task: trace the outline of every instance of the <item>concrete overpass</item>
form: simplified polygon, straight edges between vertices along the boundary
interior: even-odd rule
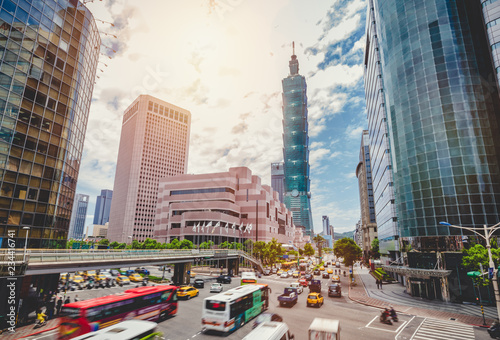
[[[256,268],[263,270],[262,263],[244,251],[228,249],[202,249],[140,250],[97,250],[89,249],[85,250],[29,249],[24,253],[23,249],[9,250],[1,250],[0,255],[6,258],[13,253],[16,274],[12,275],[9,271],[8,262],[1,263],[0,278],[7,276],[20,276],[54,274],[65,272],[72,272],[90,270],[133,267],[170,264],[174,264],[174,276],[180,285],[187,282],[187,273],[190,269],[192,264],[201,260],[206,261],[217,260],[220,265],[225,268],[225,273],[231,270],[236,274],[239,270],[239,263],[241,258],[245,258]]]

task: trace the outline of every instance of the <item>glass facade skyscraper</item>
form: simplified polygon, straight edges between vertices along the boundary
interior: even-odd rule
[[[105,225],[109,220],[113,190],[101,190],[101,195],[97,196],[93,224],[100,225]]]
[[[441,242],[433,236],[446,236],[461,235],[461,230],[439,225],[440,220],[456,225],[479,227],[485,224],[492,225],[500,221],[500,140],[498,114],[500,107],[495,75],[485,31],[482,23],[481,2],[465,0],[450,1],[440,0],[417,1],[409,0],[374,0],[370,2],[371,21],[377,38],[376,52],[379,56],[380,76],[372,81],[380,82],[380,97],[386,112],[387,131],[390,143],[391,163],[386,165],[393,170],[398,221],[401,237],[411,240],[418,240],[419,248],[425,250],[455,248],[452,243]],[[371,49],[372,40],[367,39],[367,49]]]
[[[279,162],[281,163],[271,163],[271,186],[273,190],[279,193],[279,198],[281,203],[282,202],[283,204],[284,186],[284,166],[283,162]]]
[[[17,239],[16,247],[24,247],[25,225],[30,227],[28,243],[30,248],[62,247],[67,238],[84,141],[100,48],[100,38],[98,29],[91,13],[82,3],[75,0],[6,0],[1,3],[0,16],[0,239],[6,248],[7,232],[14,232]]]
[[[310,168],[309,164],[307,107],[306,82],[304,77],[298,73],[299,69],[299,65],[296,54],[293,54],[289,63],[290,75],[282,80],[283,94],[283,123],[284,127],[283,142],[285,186],[284,202],[288,209],[292,211],[295,225],[305,227],[305,235],[313,235],[313,225],[311,211],[310,196],[310,179],[309,174]]]
[[[71,218],[68,236],[73,239],[83,239],[86,218],[89,201],[89,195],[81,194],[76,194],[75,196]]]

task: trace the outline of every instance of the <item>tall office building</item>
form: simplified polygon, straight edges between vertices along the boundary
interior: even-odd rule
[[[356,168],[356,175],[358,179],[358,183],[360,200],[360,206],[361,216],[359,229],[360,231],[359,235],[362,249],[366,258],[371,248],[371,244],[374,239],[378,237],[374,203],[373,191],[372,172],[370,156],[370,147],[368,130],[364,130],[362,134],[359,158],[359,162]]]
[[[493,66],[496,71],[496,80],[499,89],[500,87],[500,2],[493,0],[481,0],[482,10],[483,15],[484,23],[486,27],[488,42],[492,56]],[[493,79],[484,79],[487,81],[483,83],[486,85]]]
[[[98,225],[104,225],[109,222],[109,218],[111,206],[113,191],[111,190],[101,190],[101,195],[97,196],[93,224]]]
[[[279,196],[279,200],[283,203],[284,188],[284,166],[283,162],[279,162],[281,163],[272,163],[271,166],[271,187],[272,187],[274,191],[278,192]]]
[[[373,195],[379,242],[379,247],[382,259],[397,260],[399,250],[399,234],[395,200],[390,141],[389,143],[389,130],[387,118],[388,114],[384,96],[384,88],[377,30],[373,8],[373,1],[370,0],[367,18],[366,36],[367,40],[364,63],[365,68],[364,73],[366,108],[368,121],[368,131],[370,150],[370,158],[372,174]]]
[[[7,248],[8,232],[14,231],[16,247],[21,248],[25,246],[26,227],[30,227],[28,239],[29,248],[64,247],[67,239],[87,124],[100,48],[99,32],[91,12],[79,1],[41,1],[3,1],[0,10],[0,112],[0,239],[4,241],[1,248]]]
[[[292,211],[295,225],[305,227],[306,235],[314,236],[310,198],[310,182],[309,171],[310,173],[308,142],[308,123],[307,98],[306,91],[307,87],[305,77],[299,74],[299,65],[296,54],[293,54],[289,63],[290,73],[287,77],[282,80],[283,94],[283,125],[284,129],[283,140],[284,146],[283,150],[284,158],[284,181],[285,187],[284,202],[288,209]]]
[[[330,232],[330,226],[329,217],[325,215],[323,216],[322,216],[323,234],[324,235],[331,235]]]
[[[439,258],[436,251],[461,250],[463,230],[438,224],[443,220],[458,226],[475,227],[497,224],[500,218],[500,141],[498,113],[500,109],[500,102],[490,49],[482,17],[482,6],[490,6],[495,1],[443,0],[415,1],[411,0],[369,0],[369,8],[365,62],[368,74],[365,79],[369,117],[376,115],[377,109],[386,116],[379,120],[386,126],[390,144],[391,161],[376,167],[377,150],[371,149],[375,199],[380,240],[383,231],[379,215],[380,203],[376,194],[378,185],[388,185],[390,182],[376,182],[377,171],[385,167],[393,170],[398,223],[403,245],[421,252],[407,252],[408,267],[430,269],[427,278],[416,277],[412,268],[403,273],[408,277],[407,287],[412,295],[449,300],[467,300],[470,289],[459,288],[467,281],[453,271],[448,278],[436,269],[455,265],[460,254],[444,253]],[[370,147],[375,147],[384,141],[373,138],[380,128],[370,123]]]
[[[186,173],[188,157],[191,117],[191,112],[148,95],[140,95],[125,111],[123,120],[110,215],[108,233],[108,238],[113,241],[130,243],[131,240],[143,241],[147,238],[154,238],[155,219],[159,180],[162,178]]]
[[[68,238],[75,239],[82,239],[84,235],[84,230],[87,211],[89,200],[89,195],[81,194],[76,194],[74,200],[71,218],[70,225],[69,229]]]

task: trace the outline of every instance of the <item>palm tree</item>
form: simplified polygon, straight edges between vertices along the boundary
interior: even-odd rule
[[[322,248],[324,245],[326,241],[322,236],[318,234],[313,239],[314,243],[315,242],[318,249],[319,256],[321,259],[322,255]]]

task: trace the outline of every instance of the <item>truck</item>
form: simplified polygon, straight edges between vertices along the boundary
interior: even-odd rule
[[[299,294],[301,294],[303,292],[303,288],[299,282],[294,282],[290,283],[290,284],[288,288],[296,289],[296,293]]]
[[[309,327],[308,334],[308,340],[340,340],[340,324],[339,320],[318,318],[315,318]]]
[[[309,287],[310,292],[314,292],[321,293],[321,280],[313,280],[315,279],[311,280]]]
[[[286,287],[288,288],[284,288],[284,292],[282,295],[278,296],[278,300],[281,307],[284,306],[292,306],[296,304],[298,300],[297,288],[292,288]]]

